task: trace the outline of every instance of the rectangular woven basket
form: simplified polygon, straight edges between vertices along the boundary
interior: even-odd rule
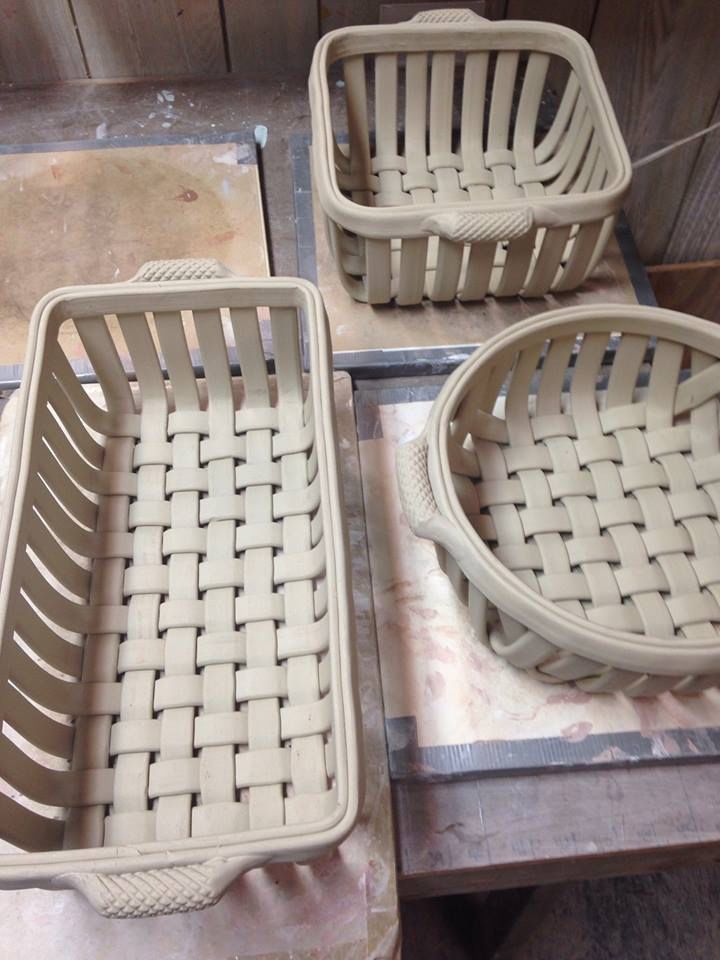
[[[107,916],[145,916],[200,908],[216,902],[232,878],[262,863],[310,858],[338,844],[354,824],[359,802],[357,733],[352,668],[351,592],[336,446],[330,354],[322,300],[312,285],[291,279],[246,280],[223,276],[211,260],[147,264],[135,282],[57,290],[40,301],[33,318],[9,474],[0,548],[5,559],[0,588],[0,836],[19,850],[0,858],[0,886],[77,887]],[[84,388],[57,335],[69,323],[99,384]],[[309,375],[302,373],[298,326],[304,316],[309,344]],[[276,374],[268,375],[262,336],[268,326]],[[207,383],[196,381],[190,349],[196,342]],[[242,377],[231,375],[234,354]]]
[[[577,288],[594,268],[602,254],[631,179],[630,162],[591,48],[578,33],[547,23],[485,21],[468,11],[447,10],[424,13],[401,25],[352,27],[328,33],[317,45],[310,75],[314,183],[327,223],[330,244],[345,288],[356,299],[373,303],[415,304],[425,296],[437,301],[483,299],[486,295],[531,297]],[[329,85],[341,65],[345,97],[345,118],[334,123]]]

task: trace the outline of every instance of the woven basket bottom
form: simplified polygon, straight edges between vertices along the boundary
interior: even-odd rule
[[[564,394],[557,413],[535,414],[533,398],[528,413],[520,417],[515,403],[511,438],[490,439],[500,419],[487,432],[479,426],[463,449],[451,443],[450,456],[456,490],[468,519],[508,572],[544,598],[577,617],[608,629],[665,640],[720,640],[720,458],[701,436],[695,414],[682,414],[649,426],[646,391],[640,388],[631,404],[605,407],[604,394],[593,397],[594,413],[586,402],[576,423],[569,397]],[[669,689],[685,692],[714,685],[718,677],[667,677],[632,673],[566,652],[500,613],[480,631],[499,655],[545,680],[577,680],[589,690],[621,690],[645,696]]]

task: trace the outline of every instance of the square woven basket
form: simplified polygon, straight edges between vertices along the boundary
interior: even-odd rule
[[[695,692],[720,683],[720,336],[717,325],[671,311],[637,306],[596,306],[552,311],[518,324],[488,341],[449,378],[436,400],[423,435],[398,450],[399,486],[405,514],[413,531],[437,544],[439,561],[464,603],[479,638],[509,663],[547,682],[574,681],[588,692],[622,691],[631,696]]]
[[[34,312],[19,404],[0,543],[4,561],[0,591],[0,836],[19,850],[0,857],[0,886],[76,887],[107,917],[136,917],[198,909],[216,902],[234,877],[263,863],[311,858],[339,844],[357,819],[359,791],[351,589],[336,445],[330,353],[323,304],[315,287],[298,280],[232,278],[210,260],[146,264],[135,282],[61,289],[46,295]],[[57,338],[63,324],[71,324],[98,384],[85,388]],[[298,328],[304,318],[309,342],[309,375],[303,375]],[[269,376],[262,339],[270,332],[275,376]],[[206,382],[197,382],[190,357],[196,343]]]
[[[329,33],[317,45],[310,75],[314,185],[327,222],[329,240],[343,284],[353,298],[372,303],[416,304],[425,296],[435,301],[483,299],[486,295],[535,297],[576,288],[593,270],[603,252],[631,180],[630,162],[590,45],[576,32],[552,24],[513,21],[489,22],[468,11],[448,10],[422,13],[403,25],[350,27]],[[334,82],[336,64],[343,69],[346,117],[334,123],[329,84]]]

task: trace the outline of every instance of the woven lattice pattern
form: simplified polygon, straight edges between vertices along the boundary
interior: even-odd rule
[[[7,821],[10,840],[27,848],[110,846],[244,833],[322,821],[337,808],[326,549],[317,446],[318,422],[301,368],[296,308],[272,307],[269,311],[276,376],[268,377],[256,307],[227,310],[118,314],[117,323],[138,382],[130,388],[107,317],[82,317],[74,322],[101,386],[88,396],[61,350],[52,349],[47,374],[47,407],[38,423],[38,477],[30,497],[28,547],[16,608],[11,676],[4,720],[40,750],[38,763],[5,735],[0,745],[0,771],[19,793],[39,803],[67,808],[64,821],[12,802]],[[188,323],[194,328],[207,381],[197,387],[187,342]],[[243,378],[231,378],[226,335],[234,341]],[[71,724],[49,719],[33,703],[70,716]],[[48,769],[59,757],[70,769]]]
[[[346,101],[346,124],[334,126],[326,106],[328,77],[320,73],[321,56],[316,56],[310,83],[314,130],[314,173],[321,202],[330,220],[330,241],[345,286],[353,297],[378,304],[394,298],[401,304],[418,303],[424,295],[434,300],[476,300],[489,294],[537,296],[578,286],[595,266],[609,236],[620,202],[618,183],[623,175],[629,180],[629,163],[621,173],[616,131],[602,118],[612,110],[608,102],[598,111],[597,98],[607,99],[595,76],[570,68],[584,59],[583,41],[550,25],[524,24],[523,34],[513,34],[513,27],[483,22],[467,11],[439,11],[422,17],[422,21],[390,27],[382,42],[363,27],[349,28],[320,43],[321,54],[327,46],[327,62],[342,61]],[[411,209],[430,205],[448,213],[449,223],[434,230],[414,219]],[[510,202],[519,213],[504,235],[497,230],[506,220],[492,221],[492,216]],[[537,208],[552,212],[536,230],[530,212]],[[335,199],[340,192],[353,203],[339,212]],[[472,203],[472,223],[454,223]],[[385,216],[368,216],[366,207],[380,208]]]
[[[227,270],[217,260],[208,258],[147,261],[136,276],[135,280],[159,281],[169,281],[189,279],[211,279],[227,275]]]
[[[501,381],[487,382],[460,410],[450,448],[451,464],[462,505],[478,532],[509,571],[547,599],[595,624],[658,638],[714,638],[720,630],[720,444],[718,438],[718,368],[715,359],[698,351],[692,352],[690,377],[682,381],[683,346],[662,340],[655,349],[646,385],[642,387],[647,337],[627,335],[621,338],[606,384],[600,379],[609,337],[598,333],[584,336],[573,368],[567,367],[576,345],[574,338],[555,339],[546,347],[536,395],[529,397],[543,343],[519,353],[509,373],[504,419],[491,412]]]
[[[454,104],[455,54],[432,54],[429,151],[417,139],[426,136],[424,115],[421,129],[414,111],[408,115],[403,152],[398,152],[398,129],[389,130],[388,113],[397,124],[397,105],[385,94],[398,95],[397,57],[377,56],[374,68],[375,86],[384,93],[376,98],[376,149],[351,144],[348,157],[338,149],[338,185],[360,204],[389,207],[423,203],[448,204],[472,200],[504,201],[601,189],[607,172],[598,140],[594,136],[587,105],[574,74],[568,82],[555,123],[538,147],[534,146],[537,117],[549,56],[531,53],[523,80],[527,87],[538,82],[531,117],[527,105],[530,94],[525,93],[523,114],[511,125],[512,108],[519,58],[517,53],[502,53],[491,75],[487,53],[469,54],[462,73],[466,85],[463,95],[473,100],[473,104]],[[427,83],[428,59],[426,54],[408,55],[406,83]],[[494,90],[494,107],[489,129],[483,130],[482,101],[477,101],[479,72],[483,72],[481,87]],[[455,110],[463,117],[465,137],[457,135],[452,128]],[[355,62],[346,70],[351,84],[360,65]]]

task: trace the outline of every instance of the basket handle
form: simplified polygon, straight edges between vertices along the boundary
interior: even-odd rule
[[[83,894],[101,915],[114,919],[152,917],[204,909],[217,903],[231,882],[244,873],[267,862],[268,856],[249,856],[229,859],[214,859],[202,864],[114,874],[84,873],[65,874],[57,878],[56,886],[70,887]]]
[[[194,280],[211,279],[235,276],[232,271],[216,259],[210,258],[189,258],[185,259],[155,260],[145,262],[129,282],[166,282],[184,280]]]
[[[396,472],[401,504],[404,513],[413,532],[422,536],[426,522],[439,513],[430,484],[427,465],[427,441],[423,433],[419,437],[398,447],[396,455]]]
[[[534,212],[530,206],[484,212],[462,211],[453,211],[431,215],[422,222],[421,228],[424,233],[439,236],[455,242],[467,243],[484,242],[497,242],[514,240],[528,233],[534,227]]]
[[[476,21],[489,22],[488,18],[481,16],[468,8],[452,9],[441,9],[422,11],[414,15],[409,22],[430,23],[448,23],[453,24]]]

